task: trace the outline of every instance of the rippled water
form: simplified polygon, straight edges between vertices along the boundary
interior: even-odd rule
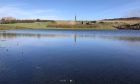
[[[140,84],[140,31],[118,30],[102,30],[84,31],[77,30],[73,31],[67,30],[7,30],[5,31],[0,31],[0,84]]]

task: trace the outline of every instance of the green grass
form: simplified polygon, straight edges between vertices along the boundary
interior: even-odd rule
[[[89,24],[91,25],[83,24],[78,24],[74,25],[66,24],[48,24],[48,27],[55,28],[61,28],[74,29],[115,29],[113,28],[114,24]]]
[[[9,29],[68,29],[73,30],[78,29],[78,30],[82,29],[84,30],[88,30],[91,29],[89,30],[98,29],[113,29],[112,25],[110,24],[100,24],[88,25],[84,24],[83,26],[83,24],[71,25],[64,24],[60,25],[54,24],[47,24],[47,22],[37,22],[33,23],[21,23],[7,24],[0,24],[0,30]]]
[[[8,26],[18,28],[22,27],[20,28],[47,28],[47,23],[45,22],[36,22],[34,23],[21,23],[7,24],[1,24],[0,26]]]

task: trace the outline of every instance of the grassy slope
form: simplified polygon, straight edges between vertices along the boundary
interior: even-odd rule
[[[35,23],[22,23],[8,24],[0,24],[0,28],[1,30],[4,29],[112,29],[112,25],[106,24],[102,24],[88,25],[67,25],[63,24],[65,25],[60,25],[52,24],[50,25],[45,22],[37,22]]]

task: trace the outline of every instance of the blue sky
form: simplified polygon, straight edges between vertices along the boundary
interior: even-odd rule
[[[59,19],[70,20],[74,19],[74,15],[77,15],[77,18],[80,20],[92,20],[103,19],[112,18],[123,17],[127,17],[140,16],[140,0],[0,0],[0,17],[8,16],[12,16],[21,19],[34,19],[38,18],[43,19]]]

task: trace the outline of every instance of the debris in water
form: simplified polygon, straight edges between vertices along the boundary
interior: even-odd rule
[[[67,80],[58,80],[61,82],[67,82]]]
[[[70,80],[70,83],[74,82],[72,81],[74,80]]]

